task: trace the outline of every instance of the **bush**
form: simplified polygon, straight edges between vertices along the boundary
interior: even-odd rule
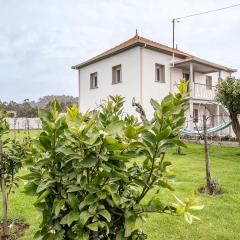
[[[177,204],[167,204],[162,202],[159,195],[159,190],[165,188],[174,190],[169,181],[173,176],[170,162],[163,160],[168,149],[177,146],[186,147],[178,138],[179,132],[185,121],[185,109],[188,98],[185,85],[181,83],[179,87],[180,92],[174,95],[168,95],[159,105],[156,101],[150,100],[154,110],[154,121],[142,123],[134,116],[122,117],[124,99],[119,96],[109,97],[98,111],[89,111],[84,114],[79,113],[77,107],[70,107],[66,116],[62,116],[60,106],[57,101],[52,102],[50,111],[46,110],[40,110],[39,115],[43,123],[43,130],[39,137],[33,150],[33,166],[30,173],[23,178],[29,180],[26,186],[26,192],[37,195],[36,208],[42,212],[42,222],[36,236],[45,239],[108,239],[112,240],[131,239],[144,239],[148,237],[136,227],[137,220],[152,212],[176,215],[184,215],[186,220],[190,222],[195,218],[187,210],[200,208],[192,197],[183,202],[177,198]],[[156,192],[149,201],[142,201],[151,189]]]

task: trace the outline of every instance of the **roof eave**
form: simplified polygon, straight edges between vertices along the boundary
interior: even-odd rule
[[[166,49],[162,49],[156,46],[146,43],[142,41],[137,41],[133,43],[132,43],[127,46],[118,50],[116,50],[112,52],[110,52],[102,56],[96,57],[94,58],[79,64],[72,66],[71,69],[77,69],[77,70],[87,66],[91,64],[107,58],[125,51],[132,48],[139,46],[145,47],[152,50],[164,53],[170,55],[172,55],[172,51]],[[177,51],[175,51],[175,56],[183,59],[190,56],[190,55],[185,54]]]
[[[200,63],[200,64],[214,68],[217,70],[221,71],[225,71],[231,73],[237,72],[237,69],[234,69],[230,68],[220,65],[210,62],[200,59],[193,57],[193,58],[180,61],[175,63],[175,66],[179,65],[178,64],[190,62]]]
[[[91,64],[107,58],[120,53],[132,48],[136,47],[137,46],[141,46],[145,45],[140,42],[136,42],[134,43],[133,43],[118,50],[116,50],[112,52],[110,52],[102,56],[96,57],[92,59],[88,60],[77,65],[72,66],[71,69],[77,69],[77,70],[87,66]]]

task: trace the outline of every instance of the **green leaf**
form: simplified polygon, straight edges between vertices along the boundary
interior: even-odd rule
[[[193,220],[192,216],[189,212],[185,212],[184,215],[185,220],[190,224],[192,224]]]
[[[78,212],[70,211],[72,212],[70,212],[66,215],[64,216],[60,222],[60,224],[64,225],[67,224],[69,226],[75,221],[79,220],[79,216],[80,217]]]
[[[79,205],[79,208],[80,210],[85,207],[85,206],[90,205],[94,203],[98,200],[97,196],[94,194],[88,194],[84,199]]]
[[[118,140],[114,138],[111,136],[107,136],[105,137],[105,141],[108,145],[109,144],[113,145],[118,144]]]
[[[108,134],[112,135],[117,133],[121,131],[124,125],[124,122],[121,120],[117,120],[119,121],[111,122],[105,129],[105,130]]]
[[[111,221],[111,217],[110,213],[106,210],[102,210],[97,213],[102,216],[109,222]]]
[[[164,188],[168,188],[169,190],[174,191],[174,188],[166,182],[162,180],[159,180],[158,183],[158,185]]]
[[[65,204],[65,200],[63,199],[62,199],[59,201],[58,202],[55,208],[55,212],[54,210],[56,216],[58,216],[61,210],[64,208]]]
[[[51,191],[52,190],[48,189],[44,191],[38,198],[36,202],[36,203],[40,202],[48,196],[51,192]]]
[[[161,140],[165,139],[171,134],[172,130],[170,126],[169,126],[166,128],[158,134],[157,133],[156,139],[157,141],[161,141]]]
[[[94,223],[89,224],[87,227],[91,230],[97,232],[98,230],[98,222],[94,222]]]
[[[178,139],[174,139],[167,142],[170,143],[171,143],[181,147],[187,148],[187,145],[185,143]]]
[[[81,190],[82,190],[82,188],[78,186],[72,185],[70,185],[67,191],[67,192],[71,193],[69,192],[77,192]]]
[[[135,137],[136,135],[136,129],[132,126],[130,125],[126,127],[124,131],[125,135],[129,138],[131,139]]]
[[[39,109],[38,111],[38,115],[41,120],[45,121],[49,121],[51,116],[50,112],[48,110],[44,109]]]
[[[47,188],[50,188],[48,187],[53,186],[51,185],[57,181],[55,180],[49,180],[51,181],[44,182],[42,181],[39,185],[36,191],[36,193],[39,193]]]
[[[58,100],[54,99],[51,103],[51,110],[52,110],[56,112],[60,113],[62,110],[61,106]]]
[[[204,205],[198,205],[196,206],[190,206],[189,209],[194,210],[202,210],[204,207]]]
[[[92,155],[86,156],[83,160],[82,162],[81,160],[81,165],[84,167],[89,168],[93,167],[95,164],[96,166],[96,164],[98,160],[96,156],[91,154]]]
[[[151,98],[150,102],[155,111],[158,110],[160,110],[161,106],[160,105],[156,100],[152,99]]]
[[[96,114],[92,116],[90,121],[88,122],[83,131],[83,135],[84,135],[88,132],[95,122],[96,120],[97,115]]]
[[[39,141],[42,146],[47,150],[50,150],[51,148],[51,141],[50,137],[45,134],[46,133],[41,133],[39,137]]]
[[[90,217],[94,216],[91,214],[86,210],[82,212],[81,212],[79,217],[80,219],[80,223],[84,226]]]
[[[125,214],[125,222],[124,224],[125,228],[125,232],[124,237],[128,238],[128,236],[129,238],[134,230],[135,230],[136,226],[136,219],[137,217],[134,212],[130,211],[126,211]]]

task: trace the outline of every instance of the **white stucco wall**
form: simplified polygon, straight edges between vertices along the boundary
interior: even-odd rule
[[[171,90],[171,83],[172,85],[172,90],[176,89],[173,87],[174,83],[179,81],[182,76],[182,70],[176,69],[175,68],[174,73],[171,69],[170,64],[172,61],[172,56],[164,54],[163,53],[144,48],[143,47],[142,59],[143,57],[142,64],[143,87],[143,106],[145,110],[148,117],[152,117],[153,110],[150,104],[150,99],[152,98],[160,102],[166,95],[168,95]],[[165,83],[157,82],[155,80],[155,64],[160,64],[165,66]],[[172,84],[170,79],[172,73]],[[180,59],[175,58],[176,61]]]
[[[134,113],[135,111],[131,105],[132,98],[135,97],[139,102],[140,96],[140,87],[139,52],[139,46],[118,54],[85,67],[80,70],[80,110],[84,112],[85,111],[90,108],[93,108],[99,105],[101,99],[105,99],[108,95],[114,95],[118,94],[126,98],[125,109],[126,113]],[[122,70],[122,83],[116,84],[112,84],[112,67],[121,64]],[[98,72],[98,88],[94,89],[90,89],[90,73]]]
[[[195,83],[206,84],[206,76],[212,76],[212,85],[215,86],[218,84],[219,73],[217,72],[206,74],[204,74],[196,72],[195,71],[194,76]],[[221,78],[223,78],[223,79],[231,75],[227,72],[223,71],[221,71]]]

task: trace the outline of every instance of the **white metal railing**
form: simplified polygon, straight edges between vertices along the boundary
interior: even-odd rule
[[[194,88],[192,92],[193,96],[193,97],[201,99],[206,99],[213,100],[215,97],[216,86],[209,85],[197,83],[194,83],[193,85],[193,89]]]

